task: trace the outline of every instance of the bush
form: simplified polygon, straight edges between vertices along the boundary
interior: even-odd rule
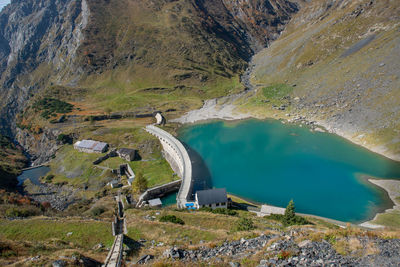
[[[50,183],[53,179],[55,176],[51,174],[47,175],[44,179],[46,183]]]
[[[183,220],[179,218],[174,215],[164,215],[166,216],[162,216],[159,220],[161,222],[170,222],[172,223],[184,225],[184,221]]]
[[[34,103],[33,108],[37,111],[42,111],[41,116],[44,118],[49,119],[50,117],[54,117],[57,115],[54,113],[68,113],[72,111],[73,109],[73,105],[69,103],[57,99],[51,98],[44,98]]]
[[[281,222],[284,226],[299,225],[303,225],[312,224],[306,219],[302,217],[295,214],[295,206],[293,201],[291,200],[286,208],[285,213],[284,215],[280,214],[272,214],[266,218],[274,220]]]
[[[143,175],[143,174],[139,172],[135,177],[132,185],[134,192],[139,193],[141,193],[147,190],[148,186],[147,180],[146,179]]]
[[[21,207],[14,207],[12,208],[6,209],[5,216],[10,218],[21,217],[25,217],[34,216],[38,214],[38,213],[35,209],[31,208]]]
[[[91,211],[92,215],[94,216],[98,216],[105,212],[107,210],[102,206],[97,206],[99,207],[94,207]]]
[[[200,208],[199,211],[210,212],[216,214],[222,214],[232,216],[236,216],[237,214],[237,212],[233,210],[224,208],[217,208],[213,210],[212,208],[206,207],[202,207],[204,208]]]
[[[65,144],[72,144],[73,142],[73,140],[69,135],[65,134],[60,134],[59,136],[58,134],[57,141],[63,142],[61,143]]]
[[[236,223],[236,225],[235,230],[240,231],[249,231],[255,229],[255,226],[252,220],[253,219],[242,217]]]

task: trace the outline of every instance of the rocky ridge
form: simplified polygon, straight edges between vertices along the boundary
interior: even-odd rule
[[[165,250],[163,257],[184,261],[194,261],[221,262],[223,257],[228,257],[231,262],[230,266],[240,266],[240,260],[250,255],[263,251],[263,258],[265,259],[260,260],[259,267],[270,266],[397,266],[400,261],[400,239],[382,239],[374,237],[362,236],[353,239],[352,242],[357,244],[357,249],[348,255],[339,254],[332,244],[336,242],[335,240],[328,241],[324,240],[320,241],[304,240],[298,243],[295,242],[294,237],[298,234],[294,231],[287,233],[281,233],[269,235],[263,235],[249,239],[242,238],[241,240],[230,242],[226,242],[221,245],[214,248],[201,248],[197,250],[186,250],[175,247]]]
[[[205,94],[200,90],[194,89],[193,85],[202,86],[219,78],[230,79],[245,70],[251,55],[277,38],[292,15],[298,11],[298,5],[294,2],[286,0],[252,1],[233,1],[223,0],[201,1],[188,0],[170,1],[138,0],[108,1],[81,0],[77,1],[28,0],[30,1],[14,1],[0,12],[0,115],[0,131],[21,141],[28,151],[41,162],[45,161],[49,153],[43,153],[33,148],[36,144],[30,144],[27,135],[39,135],[31,132],[17,130],[17,119],[24,116],[22,112],[35,98],[57,86],[64,92],[72,92],[78,102],[96,93],[96,89],[85,91],[85,85],[93,83],[91,79],[100,80],[111,72],[122,75],[119,82],[129,84],[128,88],[132,87],[130,80],[149,76],[149,88],[158,88],[161,81],[179,85],[176,90],[193,90],[193,94]],[[128,72],[129,80],[122,78]],[[153,78],[160,74],[160,79]],[[161,96],[163,92],[155,92]]]
[[[82,31],[87,25],[90,12],[87,5],[86,0],[74,1],[57,1],[41,0],[39,1],[14,1],[2,10],[0,17],[0,71],[1,75],[0,80],[1,86],[0,95],[2,100],[0,104],[0,125],[2,132],[10,135],[16,131],[15,118],[25,105],[28,99],[45,85],[49,79],[48,75],[53,75],[53,81],[62,82],[67,76],[70,81],[79,75],[80,70],[79,66],[74,67],[77,50],[83,39]]]

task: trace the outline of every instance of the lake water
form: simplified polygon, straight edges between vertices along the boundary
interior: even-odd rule
[[[311,132],[308,128],[285,124],[275,120],[260,121],[255,119],[237,122],[222,122],[222,121],[191,125],[182,128],[179,134],[179,138],[202,157],[211,176],[212,187],[224,187],[233,194],[258,202],[284,207],[293,198],[298,212],[317,215],[348,222],[358,222],[373,218],[375,213],[391,206],[391,202],[384,191],[372,185],[362,178],[365,175],[376,177],[400,179],[400,163],[393,161],[353,144],[342,138],[332,134],[316,132]]]
[[[50,170],[50,168],[46,166],[41,166],[43,167],[40,167],[24,171],[22,173],[17,179],[18,179],[19,183],[18,185],[22,185],[23,183],[26,179],[30,179],[32,183],[36,185],[40,185],[40,177],[45,176]]]
[[[171,206],[172,205],[176,204],[176,202],[177,192],[173,193],[172,193],[165,196],[161,198],[162,203],[163,207]]]

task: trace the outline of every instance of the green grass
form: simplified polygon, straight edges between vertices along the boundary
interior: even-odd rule
[[[293,89],[294,88],[286,84],[276,84],[266,87],[265,87],[262,89],[264,97],[265,97],[268,99],[270,99],[281,100],[283,97],[288,96],[292,93]]]
[[[102,178],[106,178],[108,173],[94,166],[92,162],[102,155],[105,154],[96,154],[86,153],[80,152],[74,149],[72,145],[66,145],[58,151],[56,158],[50,163],[51,173],[55,176],[52,180],[53,183],[59,183],[66,182],[71,185],[79,186],[85,183],[91,182],[89,181],[95,178],[98,182]]]
[[[113,237],[111,231],[111,223],[90,221],[68,220],[58,219],[60,220],[52,220],[37,218],[33,218],[35,219],[10,221],[6,220],[0,220],[0,236],[2,240],[20,240],[34,242],[50,241],[56,239],[72,243],[74,247],[89,249],[100,242],[110,247],[113,242]],[[72,232],[71,236],[66,234]]]
[[[145,151],[141,150],[138,151],[143,160],[139,161],[128,162],[118,157],[109,158],[98,165],[112,169],[117,169],[119,165],[128,163],[132,168],[135,173],[141,172],[148,181],[148,186],[151,187],[173,181],[180,178],[173,175],[173,171],[168,163],[162,156],[161,151],[161,147],[158,140],[143,130],[141,126],[130,126],[129,122],[122,123],[116,122],[112,122],[117,124],[98,128],[100,131],[92,131],[88,130],[81,135],[96,140],[107,142],[117,148],[124,147],[128,147],[137,149],[140,145],[149,147]],[[66,182],[71,185],[80,186],[85,183],[97,185],[101,182],[106,182],[108,177],[112,177],[110,173],[96,167],[92,164],[97,158],[106,154],[95,154],[80,152],[74,149],[72,145],[64,145],[58,152],[56,157],[51,163],[51,173],[55,175],[52,182],[57,183]],[[74,172],[73,178],[67,178]],[[131,144],[123,144],[128,141]],[[126,138],[115,138],[121,136]]]
[[[395,212],[386,213],[378,215],[377,219],[373,221],[373,223],[389,227],[398,228],[400,228],[400,212],[398,211],[393,211]]]

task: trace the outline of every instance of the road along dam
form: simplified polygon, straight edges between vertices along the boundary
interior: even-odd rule
[[[166,160],[168,161],[174,171],[182,178],[182,182],[179,191],[177,195],[177,204],[178,208],[186,208],[185,204],[188,202],[191,202],[192,198],[193,182],[192,175],[192,164],[188,153],[186,149],[180,141],[169,133],[153,125],[149,125],[144,129],[151,134],[157,137],[160,141],[164,151]]]

